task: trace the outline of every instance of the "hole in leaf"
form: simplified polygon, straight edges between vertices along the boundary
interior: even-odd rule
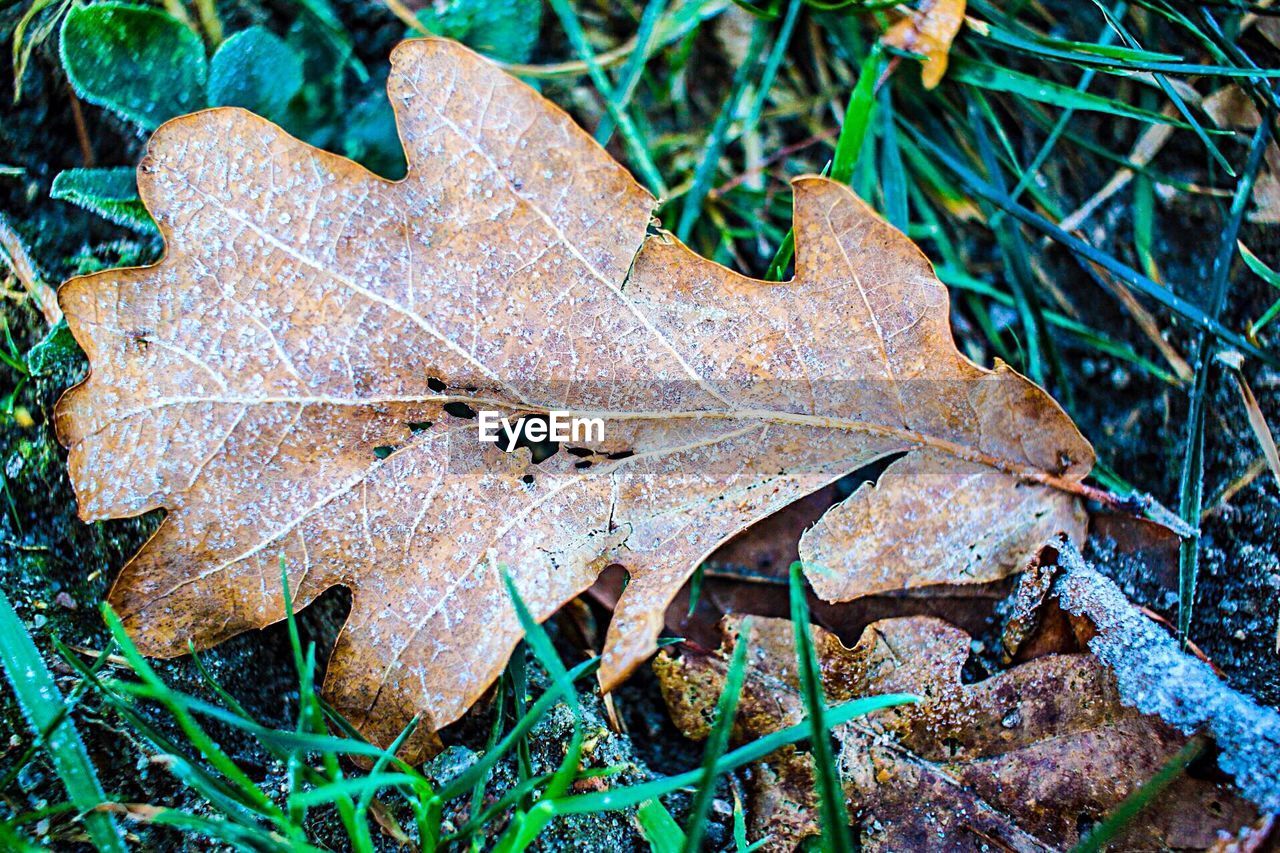
[[[445,413],[455,417],[467,419],[475,419],[477,416],[477,412],[465,403],[457,402],[453,402],[442,406]]]
[[[520,417],[513,422],[511,427],[515,432],[516,438],[514,442],[509,442],[505,431],[500,431],[498,445],[504,451],[511,452],[520,447],[525,447],[529,449],[534,464],[540,464],[560,450],[560,443],[549,439],[534,441],[528,437],[530,423],[540,422],[544,426],[533,428],[540,434],[550,435],[550,425],[548,416],[544,414],[532,414]]]

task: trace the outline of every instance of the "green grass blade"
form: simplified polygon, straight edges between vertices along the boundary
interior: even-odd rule
[[[474,842],[484,841],[479,833],[495,820],[498,815],[513,807],[549,782],[553,774],[548,773],[523,779],[507,790],[491,804],[476,814],[463,826],[454,833],[446,837],[443,841],[452,842],[475,835]]]
[[[285,558],[283,552],[279,558],[279,567],[282,587],[283,603],[291,649],[294,659],[295,667],[300,683],[308,680],[308,674],[295,613]]]
[[[653,799],[647,801],[637,809],[636,817],[652,853],[678,853],[682,850],[689,850],[688,840],[677,822],[659,800]]]
[[[882,52],[878,43],[872,49],[861,65],[858,79],[847,106],[835,148],[830,171],[831,179],[843,184],[851,183],[867,131],[870,126],[872,112],[875,105],[875,89],[880,70]]]
[[[810,748],[818,790],[824,840],[828,850],[838,853],[852,853],[854,846],[849,830],[850,822],[830,743],[831,724],[827,721],[827,710],[817,658],[812,642],[809,609],[806,601],[802,564],[795,562],[790,568],[790,605],[796,650],[799,681],[810,727]]]
[[[1255,321],[1251,323],[1248,329],[1248,334],[1250,338],[1255,338],[1280,312],[1280,300],[1277,300]]]
[[[503,675],[509,680],[513,714],[516,721],[525,717],[528,707],[528,698],[527,661],[526,657],[527,643],[522,639],[513,651]],[[527,735],[522,735],[514,741],[518,778],[522,781],[531,778],[533,774],[531,752]]]
[[[186,706],[161,679],[138,651],[115,612],[104,602],[102,606],[103,615],[108,627],[134,672],[151,691],[151,697],[166,707],[192,746],[225,778],[241,792],[245,803],[273,820],[283,829],[288,829],[290,824],[286,815],[217,744],[194,719]],[[239,721],[238,716],[230,712],[222,711],[227,716]]]
[[[0,778],[0,791],[7,790],[38,751],[43,748],[42,739],[36,738],[13,765],[10,771]],[[61,724],[63,718],[69,715],[79,703],[90,684],[88,680],[82,678],[68,695],[62,704],[57,715],[49,723],[47,729],[51,730]],[[90,671],[96,676],[106,665],[110,656],[116,649],[114,642],[109,641],[106,647],[98,656]],[[54,651],[63,656],[67,653],[66,648],[55,635],[51,640]]]
[[[733,795],[732,830],[736,853],[745,853],[749,846],[746,830],[745,814],[739,793],[735,787]]]
[[[832,180],[851,185],[860,153],[870,125],[872,112],[875,105],[875,87],[881,63],[881,50],[878,43],[862,63],[857,83],[850,97],[837,140],[829,174]],[[794,255],[795,237],[793,229],[789,229],[766,272],[765,280],[780,281],[790,266]]]
[[[640,24],[636,37],[636,46],[623,69],[618,84],[614,89],[615,104],[620,109],[626,109],[643,74],[647,61],[659,42],[660,30],[658,26],[666,7],[666,0],[649,0],[642,15]],[[608,144],[616,127],[611,115],[606,115],[599,125],[594,138],[603,146]]]
[[[223,779],[184,757],[182,747],[159,730],[137,711],[130,699],[131,690],[146,690],[144,685],[128,684],[115,680],[102,680],[94,669],[85,666],[75,653],[60,645],[58,651],[64,659],[130,726],[164,756],[170,771],[184,785],[191,788],[231,818],[252,825],[262,816],[242,802],[239,793]]]
[[[165,687],[158,689],[149,684],[126,681],[103,681],[107,687],[133,697],[169,703],[183,713],[198,715],[244,731],[258,739],[286,749],[320,753],[328,751],[338,755],[376,759],[391,755],[388,751],[363,741],[329,735],[273,729],[243,718],[221,707]],[[417,770],[398,758],[391,756],[388,762],[403,772],[420,775]]]
[[[465,771],[441,787],[437,797],[445,801],[465,793],[507,753],[513,748],[516,742],[530,731],[561,697],[568,690],[572,689],[572,683],[595,673],[601,662],[600,657],[594,657],[568,670],[568,683],[555,681],[518,719],[515,724],[495,749],[487,753]]]
[[[1022,331],[1026,339],[1027,357],[1025,367],[1028,376],[1038,384],[1046,384],[1042,355],[1045,351],[1045,336],[1042,332],[1043,322],[1035,292],[1028,279],[1030,272],[1024,251],[1016,245],[1017,237],[1004,216],[996,223],[997,217],[988,209],[988,219],[992,223],[1013,293]],[[990,110],[979,110],[979,104],[982,100],[980,94],[969,102],[969,122],[987,174],[987,180],[1003,194],[1005,188],[1001,169],[987,134],[985,121],[996,121]]]
[[[742,98],[751,80],[761,52],[768,37],[769,23],[764,20],[757,20],[754,24],[746,55],[734,74],[729,93],[720,110],[704,145],[690,188],[683,201],[676,233],[680,240],[687,242],[695,224],[700,219],[704,202],[719,168],[719,161],[728,142],[728,134]]]
[[[1237,247],[1246,266],[1255,274],[1274,287],[1280,290],[1280,274],[1268,266],[1251,251],[1243,242],[1238,240]]]
[[[1038,230],[1069,249],[1084,261],[1095,263],[1126,283],[1200,328],[1267,364],[1280,368],[1280,356],[1261,349],[1237,333],[1225,327],[1218,318],[1211,316],[1199,307],[1175,294],[1172,288],[1157,283],[1063,229],[1044,217],[1015,202],[976,174],[956,158],[921,132],[911,129],[917,144],[960,178],[961,182],[980,195],[996,203],[1009,214]]]
[[[1160,113],[1131,106],[1125,103],[983,61],[956,56],[949,67],[947,79],[984,90],[1019,95],[1030,100],[1061,108],[1102,113],[1138,121],[1145,125],[1153,123],[1170,125],[1183,129],[1192,129],[1192,125],[1169,117]]]
[[[1194,365],[1196,373],[1191,395],[1179,488],[1179,515],[1186,524],[1195,529],[1199,527],[1203,498],[1204,452],[1204,427],[1208,401],[1208,387],[1214,342],[1212,336],[1203,333],[1198,343]],[[1211,273],[1209,317],[1216,321],[1224,308],[1231,264],[1237,244],[1237,237],[1269,140],[1272,115],[1267,114],[1254,134],[1244,172],[1237,184]],[[1199,563],[1199,536],[1192,536],[1181,540],[1179,559],[1178,636],[1183,642],[1188,638],[1193,614]]]
[[[367,775],[340,779],[298,793],[294,799],[307,807],[330,804],[344,797],[368,797],[370,802],[378,791],[393,787],[404,787],[411,788],[420,785],[421,781],[413,776],[401,773],[371,772]]]
[[[755,97],[744,121],[742,129],[743,136],[757,127],[766,102],[771,91],[773,82],[785,56],[800,10],[804,4],[799,0],[789,0],[782,24],[767,57],[760,77],[756,84]]]
[[[343,780],[339,777],[338,785],[345,781],[365,782],[366,786],[361,790],[350,820],[350,825],[353,830],[352,841],[359,841],[355,846],[360,850],[375,850],[369,827],[368,813],[374,798],[380,786],[367,785],[367,779],[391,776],[402,776],[404,781],[402,784],[410,786],[419,801],[433,798],[434,793],[429,785],[425,784],[420,777],[403,774],[386,774],[382,772],[392,757],[396,755],[420,722],[420,717],[415,715],[388,748],[385,755],[377,760],[367,775],[361,778],[352,780]],[[343,796],[338,798],[338,802],[348,802],[351,795],[343,791]]]
[[[1035,179],[1059,141],[1075,113],[1075,109],[1067,108],[1060,113],[1053,127],[1027,168],[1023,172],[1009,196],[1014,200],[1019,200],[1026,189],[1034,184]],[[1116,33],[1109,27],[1104,27],[1097,45],[1089,45],[1100,50],[1108,49]],[[1086,92],[1095,77],[1095,69],[1086,69],[1075,87],[1077,91]],[[1122,3],[1117,5],[1118,14],[1122,14],[1127,8],[1127,4]],[[1111,48],[1118,50],[1126,50],[1122,48]]]
[[[493,705],[493,719],[483,752],[488,753],[495,749],[501,736],[504,723],[504,710],[506,705],[508,681],[504,678],[499,678]],[[470,807],[471,823],[475,823],[483,811],[484,797],[490,775],[486,772],[472,789]],[[478,851],[483,841],[483,835],[473,838],[472,851]]]
[[[1154,251],[1155,216],[1154,211],[1154,186],[1148,177],[1138,175],[1134,177],[1132,210],[1134,250],[1143,272],[1155,281],[1159,278],[1159,268]]]
[[[177,809],[163,808],[148,817],[148,822],[155,825],[172,827],[186,833],[200,835],[228,845],[235,850],[266,850],[284,853],[323,853],[322,849],[295,839],[287,839],[277,834],[242,826],[228,821],[204,817]]]
[[[700,768],[694,770],[636,785],[602,792],[577,795],[560,799],[556,804],[557,814],[583,814],[637,807],[646,801],[697,784],[703,776],[704,770]],[[782,747],[806,740],[812,736],[812,724],[807,720],[779,730],[726,753],[716,765],[715,773],[723,774],[755,762]],[[828,727],[833,727],[878,710],[919,701],[917,697],[907,694],[887,694],[847,702],[827,709],[825,720]]]
[[[1247,77],[1252,76],[1279,77],[1280,69],[1253,71],[1236,66],[1188,63],[1176,54],[1162,53],[1136,48],[1067,40],[1038,35],[1025,37],[998,26],[990,24],[973,32],[979,39],[1029,55],[1073,64],[1107,73],[1130,75],[1136,72],[1158,72],[1179,76]],[[1114,18],[1119,19],[1123,13],[1113,13]]]
[[[1193,738],[1149,780],[1122,801],[1074,847],[1072,853],[1096,853],[1108,849],[1110,842],[1132,822],[1142,810],[1182,774],[1189,765],[1205,751],[1206,739],[1198,736]]]
[[[28,841],[13,828],[4,822],[0,822],[0,848],[15,853],[43,853],[47,848],[40,846]]]
[[[588,69],[589,76],[604,101],[608,113],[625,142],[627,151],[642,179],[656,197],[661,198],[668,194],[668,190],[649,152],[648,147],[596,59],[578,18],[568,0],[549,0],[576,52]]]
[[[784,237],[767,270],[765,279],[771,281],[782,281],[794,257],[795,241],[794,229],[789,229]]]
[[[886,86],[881,89],[879,97],[880,180],[884,214],[889,223],[905,233],[909,230],[909,193],[907,173],[904,167],[902,152],[898,143],[891,87]]]
[[[1203,33],[1199,34],[1211,51],[1223,61],[1233,61],[1239,66],[1248,71],[1245,87],[1257,98],[1269,105],[1273,111],[1280,110],[1280,100],[1277,96],[1273,87],[1266,84],[1262,77],[1267,76],[1261,67],[1244,52],[1233,38],[1227,36],[1209,8],[1201,7],[1199,11],[1201,20],[1207,25],[1211,32],[1207,35]]]
[[[1155,72],[1154,78],[1160,88],[1174,105],[1187,124],[1194,132],[1214,160],[1232,177],[1236,176],[1233,167],[1213,141],[1208,131],[1202,126],[1186,103],[1169,81],[1166,75]],[[1136,49],[1141,47],[1137,41],[1127,30],[1117,16],[1113,16],[1098,0],[1093,0],[1094,4],[1099,8],[1109,24],[1129,46]]]
[[[525,635],[525,639],[536,658],[551,677],[553,682],[565,688],[564,697],[573,715],[573,733],[567,746],[563,760],[545,787],[542,800],[537,805],[513,819],[512,825],[494,847],[495,851],[518,853],[535,840],[545,826],[556,815],[550,804],[568,791],[578,772],[584,740],[581,709],[576,690],[545,629],[530,613],[509,573],[503,569],[502,577]]]
[[[1112,339],[1095,329],[1059,313],[1046,310],[1043,315],[1049,325],[1059,328],[1076,337],[1092,348],[1124,360],[1161,381],[1176,387],[1182,387],[1183,383],[1173,374],[1148,358],[1139,354],[1127,345]],[[949,266],[940,266],[935,269],[940,280],[950,288],[981,295],[1008,307],[1015,307],[1014,296],[997,289],[986,281],[973,277],[966,272]]]
[[[746,676],[747,651],[750,642],[751,620],[749,616],[740,623],[738,637],[720,696],[717,701],[714,720],[704,749],[702,777],[686,822],[686,838],[683,847],[685,853],[696,853],[700,848],[718,777],[714,769],[727,748]]]
[[[291,649],[299,682],[299,702],[296,729],[297,734],[326,734],[325,722],[326,714],[314,686],[316,664],[314,643],[310,643],[304,655],[284,553],[279,558],[283,603]],[[293,826],[301,827],[306,818],[306,805],[294,800],[292,794],[299,790],[300,782],[306,768],[306,758],[302,749],[287,749],[286,764],[289,782],[289,819]],[[370,846],[367,823],[357,816],[355,804],[349,797],[343,796],[337,799],[335,807],[348,836],[362,853]],[[321,750],[321,760],[328,777],[333,780],[342,780],[343,772],[337,757],[332,751]]]
[[[688,610],[686,616],[690,619],[696,610],[701,597],[705,574],[705,565],[700,564],[690,578],[690,589]]]
[[[126,848],[113,818],[95,808],[107,801],[92,763],[72,719],[64,713],[64,703],[53,677],[28,633],[4,594],[0,591],[0,661],[23,712],[36,735],[43,743],[49,758],[71,801],[83,814],[82,823],[98,850],[125,853]]]

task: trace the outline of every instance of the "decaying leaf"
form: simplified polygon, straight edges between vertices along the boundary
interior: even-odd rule
[[[653,651],[665,607],[700,560],[737,531],[881,456],[907,452],[894,477],[938,478],[915,504],[894,484],[859,495],[850,530],[874,522],[880,541],[909,541],[927,518],[937,555],[971,548],[1011,555],[1047,528],[1081,535],[1080,484],[1094,462],[1091,448],[1047,394],[1002,364],[984,371],[957,353],[948,328],[947,294],[920,251],[844,187],[817,177],[796,180],[797,277],[780,285],[747,279],[696,255],[662,230],[647,234],[655,200],[561,111],[472,52],[431,38],[397,47],[388,86],[409,163],[407,178],[393,183],[294,139],[244,110],[215,109],[170,121],[156,133],[139,168],[139,193],[167,241],[160,264],[71,279],[59,294],[70,327],[90,359],[91,375],[59,402],[56,420],[84,520],[123,517],[165,507],[165,523],[119,576],[110,598],[144,653],[172,656],[284,618],[281,559],[299,607],[335,584],[350,587],[354,603],[327,670],[327,695],[370,738],[388,743],[414,712],[425,713],[422,736],[460,716],[496,677],[521,634],[499,572],[505,565],[536,618],[545,618],[616,562],[630,573],[607,637],[601,680],[610,688]],[[603,419],[606,437],[534,463],[527,449],[509,453],[477,439],[476,411],[513,416],[552,412]],[[935,558],[916,548],[878,555],[874,588],[907,581]],[[971,581],[986,571],[967,560],[953,565]],[[986,501],[987,517],[965,508]]]
[[[1241,828],[1235,836],[1223,837],[1211,848],[1211,853],[1256,853],[1268,849],[1268,844],[1274,833],[1276,820],[1275,816],[1269,814],[1263,816],[1253,825]]]
[[[1256,106],[1245,91],[1239,85],[1229,84],[1206,96],[1202,102],[1202,107],[1216,125],[1222,128],[1256,128],[1260,122],[1261,118]]]
[[[1088,828],[1153,775],[1186,743],[1179,731],[1122,705],[1113,676],[1091,654],[1047,654],[975,683],[962,683],[961,670],[970,652],[970,635],[935,618],[886,619],[869,626],[852,649],[818,627],[811,628],[829,703],[884,693],[910,692],[922,697],[922,703],[884,712],[840,726],[832,732],[840,746],[838,768],[864,850],[1041,850],[1070,848]],[[1117,849],[1204,849],[1215,843],[1217,829],[1233,831],[1257,814],[1224,783],[1183,776],[1160,796],[1117,844]],[[802,720],[804,704],[797,691],[791,624],[783,620],[755,619],[750,638],[749,669],[734,730],[736,739],[748,740]],[[809,754],[790,748],[774,753],[750,771],[752,838],[772,836],[765,849],[792,850],[803,837],[819,832]],[[689,737],[705,738],[740,625],[730,617],[725,623],[726,644],[717,652],[663,652],[654,664],[675,722]]]
[[[967,0],[923,0],[918,9],[911,10],[906,16],[891,27],[882,38],[883,43],[926,56],[921,72],[922,83],[926,89],[933,89],[940,83],[947,69],[950,49],[964,22]]]

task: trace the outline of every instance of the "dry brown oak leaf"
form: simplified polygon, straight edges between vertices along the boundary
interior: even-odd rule
[[[1037,851],[1071,849],[1084,832],[1162,769],[1187,741],[1175,728],[1123,705],[1112,674],[1091,654],[1048,654],[973,683],[962,683],[962,670],[972,647],[969,634],[934,617],[884,619],[868,626],[852,649],[816,625],[811,630],[828,702],[836,703],[884,693],[912,693],[922,702],[856,720],[832,730],[839,749],[837,767],[864,850]],[[1183,775],[1153,801],[1114,844],[1118,850],[1208,849],[1220,830],[1233,831],[1258,813],[1227,784]],[[735,742],[750,740],[804,720],[804,703],[797,685],[792,622],[758,617],[751,630],[747,675],[734,726]],[[768,838],[765,851],[791,851],[806,837],[820,832],[811,755],[789,746],[756,763],[747,775],[749,837]],[[726,641],[717,653],[687,647],[681,655],[664,650],[654,665],[675,724],[689,737],[705,739],[743,623],[729,616],[722,625]]]
[[[394,50],[388,87],[410,168],[397,183],[296,140],[262,118],[228,107],[174,119],[156,132],[138,169],[139,193],[165,236],[166,256],[155,266],[102,272],[66,282],[59,298],[92,372],[61,400],[55,415],[84,520],[115,518],[166,508],[164,524],[121,573],[109,598],[144,653],[169,657],[284,618],[281,558],[298,608],[336,584],[350,588],[354,603],[327,670],[325,693],[368,737],[385,744],[418,712],[425,734],[458,718],[497,676],[521,633],[500,574],[506,566],[533,614],[543,620],[615,562],[630,572],[606,639],[601,682],[610,689],[653,652],[666,606],[701,559],[738,530],[877,458],[907,451],[877,488],[856,496],[867,545],[882,548],[860,585],[833,577],[842,595],[899,587],[954,549],[961,581],[1005,572],[1057,530],[1082,535],[1081,482],[1094,461],[1091,447],[1046,393],[1002,364],[987,372],[958,354],[948,328],[948,296],[921,252],[844,187],[817,177],[795,181],[796,279],[782,284],[752,280],[705,260],[649,223],[656,201],[562,111],[476,54],[446,40],[407,41]],[[553,410],[606,418],[605,441],[540,463],[480,441],[463,405],[512,415]]]

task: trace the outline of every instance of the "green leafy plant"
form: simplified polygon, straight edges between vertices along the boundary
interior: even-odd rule
[[[127,167],[109,168],[79,168],[67,170],[56,176],[51,186],[50,195],[53,199],[65,200],[89,210],[115,223],[144,234],[155,234],[156,226],[138,197],[133,170]]]
[[[459,41],[486,55],[505,62],[519,63],[528,62],[537,40],[543,11],[541,2],[523,2],[519,0],[445,0],[447,1],[427,4],[415,13],[417,22],[429,32]]]
[[[348,71],[363,83],[369,75],[353,56],[350,36],[324,0],[307,0],[284,38],[261,25],[253,25],[221,39],[221,26],[200,28],[162,9],[110,0],[71,8],[61,23],[60,62],[76,94],[86,102],[100,106],[144,130],[152,130],[173,117],[208,107],[236,105],[261,115],[318,145],[334,145],[374,170],[393,176],[403,170],[403,159],[389,103],[379,90],[349,110],[343,86]],[[74,203],[146,236],[157,232],[139,199],[132,168],[74,168],[57,175],[50,196]]]
[[[197,34],[175,18],[155,8],[115,2],[108,2],[73,8],[65,17],[61,31],[61,58],[68,79],[80,98],[108,109],[150,131],[168,119],[209,105],[204,91],[208,72],[204,46]]]
[[[303,86],[303,61],[292,48],[269,30],[260,26],[253,26],[234,34],[221,44],[210,63],[208,81],[208,94],[211,105],[242,107],[268,118],[278,119],[285,116],[289,103]]]

